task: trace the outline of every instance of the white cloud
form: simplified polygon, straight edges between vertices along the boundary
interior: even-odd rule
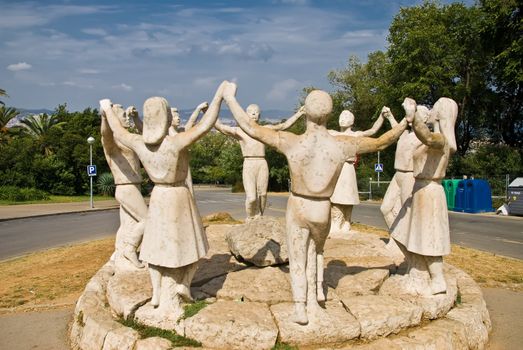
[[[132,91],[133,89],[133,87],[124,83],[122,83],[118,85],[113,85],[112,88],[115,89],[126,91]]]
[[[41,5],[31,2],[22,3],[2,4],[2,19],[0,22],[0,28],[19,28],[40,26],[45,25],[59,18],[77,15],[86,15],[115,10],[113,6],[91,6],[69,5],[62,4],[58,5]]]
[[[8,65],[7,68],[8,70],[13,71],[18,71],[27,70],[33,67],[32,66],[32,65],[25,62],[18,62],[20,63],[12,64]]]
[[[267,99],[274,101],[283,101],[287,99],[289,94],[291,93],[295,94],[299,90],[305,86],[300,82],[294,79],[285,79],[287,80],[280,81],[274,84],[271,89],[267,95]]]
[[[62,82],[62,85],[70,87],[73,87],[87,89],[93,89],[94,87],[93,85],[89,84],[80,83],[73,81],[67,80],[69,81],[66,81]]]
[[[105,36],[108,34],[104,29],[98,28],[84,28],[86,29],[82,29],[82,32],[86,34],[97,36]]]

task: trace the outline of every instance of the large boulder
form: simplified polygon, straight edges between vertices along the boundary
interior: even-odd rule
[[[231,253],[240,261],[246,261],[260,267],[282,264],[288,262],[287,248],[285,243],[286,237],[284,219],[280,218],[261,216],[242,225],[235,226],[227,233],[226,238]]]

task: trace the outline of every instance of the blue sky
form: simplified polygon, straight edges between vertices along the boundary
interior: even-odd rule
[[[54,108],[65,101],[71,110],[81,110],[89,106],[98,107],[99,99],[108,98],[120,104],[141,106],[147,97],[164,96],[174,107],[191,108],[203,101],[210,100],[220,82],[225,79],[238,83],[238,98],[241,104],[258,103],[262,109],[293,109],[296,105],[302,88],[308,85],[330,90],[327,78],[328,71],[344,67],[350,55],[356,55],[364,60],[369,52],[385,49],[389,24],[400,7],[420,4],[419,0],[345,0],[171,1],[0,1],[0,88],[6,89],[10,97],[4,99],[7,105],[25,108]]]

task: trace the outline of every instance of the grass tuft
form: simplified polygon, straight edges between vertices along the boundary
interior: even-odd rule
[[[172,342],[173,347],[200,347],[203,345],[195,340],[188,338],[182,336],[173,331],[165,330],[159,328],[147,326],[136,321],[131,319],[124,319],[122,318],[117,321],[127,327],[129,327],[137,331],[142,339],[146,338],[155,337],[160,337],[168,340]]]
[[[277,342],[273,347],[271,350],[298,350],[298,348],[297,346],[289,345],[291,344]]]
[[[195,315],[209,304],[209,303],[203,300],[201,301],[197,301],[193,303],[185,305],[184,308],[184,313],[181,319],[186,319],[191,317]]]

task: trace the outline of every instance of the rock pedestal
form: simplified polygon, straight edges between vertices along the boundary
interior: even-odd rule
[[[325,260],[324,287],[328,302],[309,316],[309,324],[302,326],[292,322],[293,302],[287,265],[264,267],[248,266],[239,262],[230,254],[226,240],[230,225],[211,225],[207,231],[212,249],[199,267],[191,289],[194,298],[206,300],[209,304],[195,315],[163,326],[180,334],[198,341],[207,349],[271,349],[277,341],[313,349],[485,349],[491,325],[487,309],[479,287],[466,273],[450,265],[444,265],[448,288],[447,294],[432,296],[411,295],[404,286],[403,276],[395,274],[398,269],[379,237],[355,232],[345,239],[339,238],[328,239],[325,246]],[[142,340],[136,331],[118,322],[118,317],[132,318],[144,322],[142,311],[150,309],[150,282],[146,271],[115,274],[114,263],[108,262],[91,280],[77,303],[71,334],[72,347],[79,349],[169,349],[172,345],[165,339],[155,337]]]
[[[240,261],[245,261],[260,267],[282,264],[288,262],[287,248],[285,242],[286,236],[284,219],[264,216],[260,216],[244,224],[235,227],[228,231],[226,238],[230,252]]]

